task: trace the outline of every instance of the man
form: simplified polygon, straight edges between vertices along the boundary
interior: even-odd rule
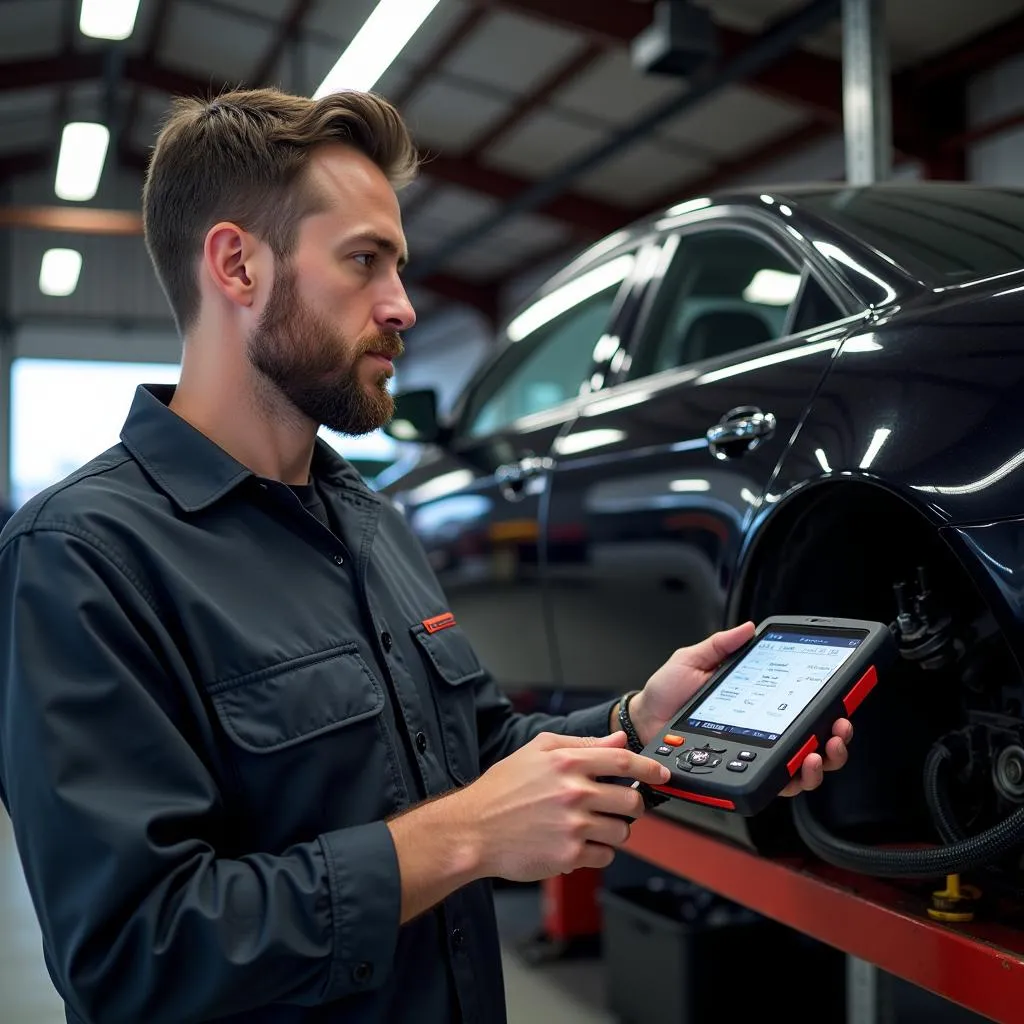
[[[147,245],[185,341],[178,387],[140,387],[118,445],[18,511],[0,549],[4,667],[0,677],[0,780],[40,922],[49,969],[75,1024],[184,1024],[188,1022],[499,1022],[505,1018],[499,950],[488,879],[534,880],[611,860],[643,805],[633,789],[596,780],[612,776],[659,782],[663,768],[625,748],[616,702],[564,717],[516,716],[477,660],[404,520],[315,436],[321,424],[352,435],[372,431],[393,414],[387,382],[414,316],[399,276],[407,255],[395,192],[416,170],[416,156],[395,109],[373,95],[345,93],[314,101],[258,90],[177,103],[156,145],[143,196]],[[721,659],[751,635],[749,623],[676,653],[628,704],[629,719],[642,741],[650,738]],[[823,759],[811,754],[790,792],[813,788],[845,759],[850,723],[840,721]]]

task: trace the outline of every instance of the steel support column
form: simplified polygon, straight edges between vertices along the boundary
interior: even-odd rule
[[[890,75],[885,25],[885,0],[843,0],[843,98],[847,180],[854,185],[864,185],[890,178],[892,169],[892,123]]]

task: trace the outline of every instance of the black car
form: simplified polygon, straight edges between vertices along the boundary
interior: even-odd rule
[[[814,795],[831,830],[866,841],[953,839],[1001,821],[1024,803],[1024,209],[1024,191],[967,184],[908,182],[857,188],[827,183],[694,198],[603,239],[553,278],[508,321],[492,359],[475,375],[449,418],[439,421],[431,392],[401,394],[392,436],[422,442],[414,461],[398,464],[380,489],[401,506],[425,546],[459,619],[496,678],[509,690],[613,694],[639,684],[676,649],[734,622],[777,614],[835,615],[892,621],[904,657],[860,713],[851,765]],[[675,808],[672,813],[758,845],[758,821],[738,822],[718,812]]]

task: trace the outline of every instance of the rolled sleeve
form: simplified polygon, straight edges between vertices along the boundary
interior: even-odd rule
[[[401,887],[399,863],[390,831],[384,821],[326,834],[320,837],[330,883],[334,951],[327,1002],[380,987],[390,975],[397,945],[401,912]]]

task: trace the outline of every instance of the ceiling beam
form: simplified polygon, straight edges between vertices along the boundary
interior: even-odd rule
[[[53,163],[53,155],[47,148],[42,150],[12,154],[0,157],[0,181],[14,176],[41,173],[49,170]]]
[[[151,20],[149,32],[142,53],[143,59],[150,64],[155,63],[166,29],[169,19],[172,0],[157,0],[157,6]],[[138,116],[142,93],[142,87],[138,84],[133,88],[120,139],[122,148],[130,145],[131,136]]]
[[[521,99],[507,115],[488,128],[472,142],[468,156],[476,158],[517,126],[527,117],[545,105],[558,92],[594,64],[598,58],[606,52],[606,48],[597,42],[591,41],[540,82],[537,86]]]
[[[498,0],[501,6],[589,36],[593,40],[625,46],[652,23],[652,5],[618,0]],[[840,62],[797,50],[774,66],[762,69],[750,78],[748,84],[773,94],[788,102],[806,107],[827,120],[838,121],[842,119],[842,74]],[[726,61],[757,43],[760,35],[717,26],[716,31],[721,60]]]
[[[0,91],[24,90],[41,87],[70,84],[81,81],[102,78],[104,71],[104,54],[100,52],[74,53],[69,56],[59,56],[18,60],[0,63]]]
[[[293,0],[292,6],[278,32],[265,53],[257,64],[250,83],[258,86],[268,82],[273,71],[289,43],[296,38],[303,22],[313,5],[314,0]]]
[[[422,168],[422,174],[432,179],[482,193],[503,201],[511,200],[537,182],[504,172],[469,159],[438,155],[428,157]],[[618,228],[629,219],[630,213],[627,209],[577,194],[565,192],[538,206],[536,211],[591,234],[599,236]]]
[[[453,275],[442,273],[436,273],[419,280],[415,286],[428,290],[442,298],[479,310],[492,324],[497,322],[499,312],[500,282],[474,283]]]
[[[143,218],[138,211],[75,206],[0,206],[0,228],[20,228],[81,234],[115,236],[141,236],[143,232]],[[447,299],[473,307],[494,321],[498,315],[499,287],[497,282],[478,284],[450,274],[438,273],[417,282],[417,286]],[[23,165],[29,165],[45,154],[22,154]],[[5,174],[7,164],[13,163],[12,158],[0,159],[0,178]]]
[[[435,46],[429,55],[420,64],[407,82],[390,100],[401,111],[424,84],[458,48],[478,26],[488,12],[484,6],[470,7],[457,23]]]
[[[704,196],[728,186],[738,178],[750,176],[772,163],[792,154],[832,133],[834,130],[818,121],[812,121],[789,133],[738,157],[720,163],[711,172],[696,179],[684,181],[652,202],[645,203],[636,212],[637,216],[655,213],[675,204],[689,199]]]
[[[142,217],[138,212],[84,207],[54,206],[6,207],[0,206],[0,228],[25,228],[82,234],[101,235],[134,236],[142,234]]]

